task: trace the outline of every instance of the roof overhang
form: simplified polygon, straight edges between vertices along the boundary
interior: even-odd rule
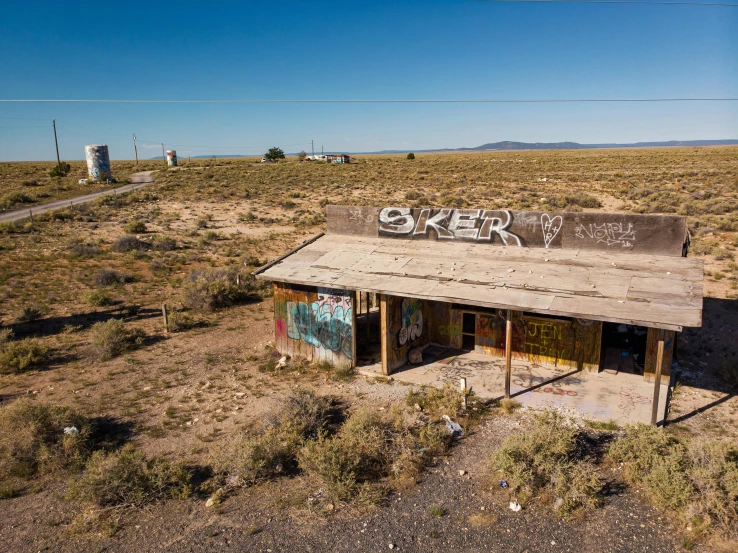
[[[645,326],[680,331],[684,327],[701,327],[703,295],[703,260],[692,258],[635,253],[619,254],[597,250],[559,249],[501,246],[468,242],[416,241],[374,237],[328,234],[315,237],[294,250],[255,272],[257,278],[292,284],[364,291],[431,300]]]

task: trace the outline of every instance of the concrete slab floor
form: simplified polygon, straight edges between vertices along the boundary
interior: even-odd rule
[[[568,368],[546,367],[513,359],[512,366],[511,396],[524,406],[536,409],[554,409],[575,417],[606,422],[612,421],[620,425],[631,423],[650,423],[654,385],[645,381],[641,375],[622,373],[615,374],[579,371]],[[439,357],[423,355],[432,359],[419,365],[405,365],[390,375],[396,380],[412,384],[441,387],[448,382],[457,387],[462,376],[467,379],[467,385],[482,399],[501,398],[504,394],[504,359],[473,352],[454,352],[448,355]],[[381,376],[381,364],[374,363],[356,368],[359,373],[366,376]],[[663,421],[665,414],[668,386],[662,384],[659,396],[659,422]]]

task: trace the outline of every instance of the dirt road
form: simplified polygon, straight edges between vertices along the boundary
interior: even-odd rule
[[[89,202],[101,196],[109,194],[115,194],[128,192],[155,182],[152,175],[153,171],[145,171],[130,175],[131,183],[115,188],[103,191],[100,191],[72,198],[42,204],[31,207],[0,213],[0,222],[10,222],[29,217],[31,213],[38,214],[58,209]]]

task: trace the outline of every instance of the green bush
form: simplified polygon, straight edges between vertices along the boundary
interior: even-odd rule
[[[94,446],[95,424],[69,407],[54,406],[25,399],[21,399],[5,406],[0,407],[0,481],[4,478],[28,478],[40,473],[49,473],[61,469],[78,468],[90,454]],[[65,428],[73,428],[77,429],[65,432]]]
[[[433,424],[412,426],[403,414],[397,411],[387,415],[381,415],[374,411],[360,410],[349,418],[334,437],[321,433],[316,440],[306,442],[298,455],[298,462],[302,471],[320,479],[329,495],[337,501],[358,500],[362,502],[375,502],[385,493],[387,484],[392,481],[401,482],[407,479],[414,479],[428,460],[445,452],[450,444],[448,436],[440,425]]]
[[[414,160],[415,158],[415,154],[411,152],[412,153],[408,153],[406,157],[409,160]]]
[[[198,269],[191,272],[185,279],[182,286],[182,300],[184,305],[189,308],[202,311],[211,311],[233,305],[246,300],[264,295],[268,286],[256,280],[254,276],[249,273],[240,272],[237,268],[219,269]]]
[[[536,417],[535,424],[531,430],[507,437],[492,457],[491,466],[507,481],[512,497],[524,504],[543,492],[548,492],[555,500],[554,506],[560,514],[566,515],[578,510],[596,508],[600,503],[603,483],[594,465],[585,458],[577,444],[582,432],[559,415],[545,414]]]
[[[732,539],[738,539],[738,446],[733,441],[700,439],[692,441],[678,438],[661,429],[646,425],[635,425],[627,427],[625,436],[612,444],[609,450],[609,458],[618,463],[622,463],[626,480],[632,484],[642,486],[655,505],[663,509],[678,512],[697,534],[712,528]]]
[[[80,298],[82,302],[94,306],[99,307],[108,306],[114,303],[112,299],[108,294],[101,290],[89,290],[81,293]]]
[[[42,316],[42,311],[40,307],[34,306],[24,306],[17,318],[18,322],[30,322],[34,321],[38,319]]]
[[[32,338],[26,338],[22,340],[7,342],[3,345],[0,345],[0,374],[16,374],[37,368],[48,358],[48,348]]]
[[[91,456],[82,475],[70,490],[71,497],[89,501],[101,507],[124,506],[140,507],[153,502],[171,498],[186,498],[192,493],[191,476],[183,465],[171,463],[160,457],[149,458],[131,444],[127,444],[120,451],[109,453],[98,451]]]
[[[117,356],[124,352],[143,340],[143,334],[140,330],[130,331],[122,320],[118,319],[111,319],[95,323],[90,329],[92,351],[99,360],[107,360]]]
[[[130,234],[138,234],[145,233],[147,230],[146,224],[141,221],[129,221],[124,227],[125,231]]]
[[[58,177],[64,177],[69,173],[71,169],[71,165],[65,162],[61,162],[60,164],[54,166],[52,170],[49,172],[49,176],[53,178]]]

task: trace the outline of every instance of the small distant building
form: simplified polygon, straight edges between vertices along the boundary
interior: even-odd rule
[[[345,154],[331,154],[324,156],[326,161],[331,163],[340,164],[346,163],[347,164],[351,162],[349,155]]]

